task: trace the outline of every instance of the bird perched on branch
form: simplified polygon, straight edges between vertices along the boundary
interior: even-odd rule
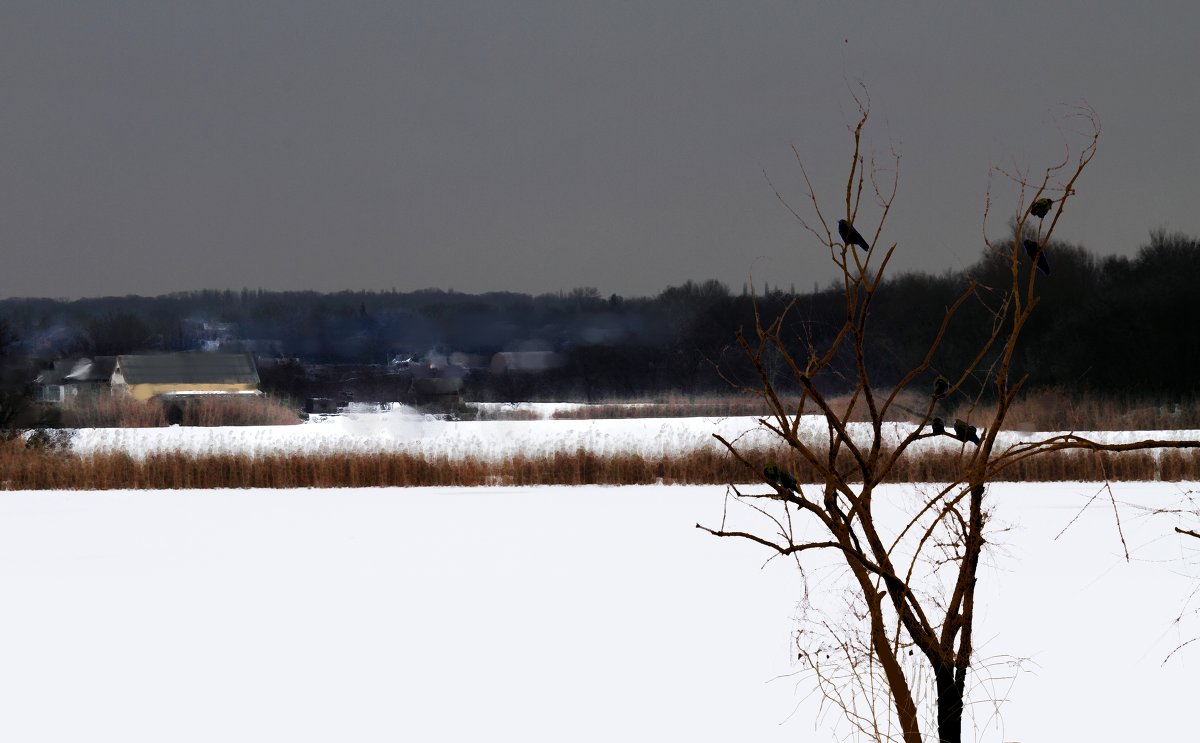
[[[942,435],[946,433],[944,421],[939,417],[935,417],[932,421],[932,432],[936,435]]]
[[[1043,197],[1035,200],[1031,205],[1029,212],[1040,219],[1044,218],[1049,212],[1052,207],[1053,202],[1051,199]]]
[[[1037,269],[1047,276],[1052,272],[1044,249],[1036,241],[1026,238],[1023,242],[1023,246],[1030,259],[1036,262]]]
[[[933,396],[939,398],[945,395],[948,390],[949,384],[948,380],[945,378],[940,376],[935,380]]]
[[[866,251],[870,251],[870,246],[863,237],[850,223],[845,220],[838,220],[838,232],[843,242],[847,245],[855,245]]]
[[[779,486],[794,493],[798,491],[799,485],[794,476],[786,470],[779,468],[774,462],[770,462],[764,467],[763,474],[768,483]]]
[[[976,427],[970,425],[961,419],[956,419],[953,426],[956,438],[964,442],[971,442],[978,446],[981,442],[978,435]]]

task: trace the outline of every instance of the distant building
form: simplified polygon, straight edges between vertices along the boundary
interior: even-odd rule
[[[45,403],[62,404],[81,397],[93,396],[109,390],[113,371],[116,363],[116,356],[99,356],[94,358],[82,358],[64,359],[54,362],[52,368],[43,370],[35,380],[37,401]]]
[[[170,353],[147,355],[123,355],[117,357],[111,379],[112,390],[142,400],[164,395],[178,396],[216,394],[254,394],[258,392],[259,376],[252,356],[247,353],[232,354],[220,353]]]
[[[181,323],[181,335],[185,347],[194,348],[212,352],[236,340],[239,335],[238,323],[229,323],[198,319],[184,319]]]

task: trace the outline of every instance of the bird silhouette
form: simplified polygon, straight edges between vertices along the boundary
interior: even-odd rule
[[[779,486],[794,493],[798,491],[799,485],[794,476],[789,472],[778,467],[774,462],[770,462],[764,467],[763,474],[768,483]]]
[[[942,435],[946,433],[944,421],[939,417],[935,417],[932,421],[932,432],[936,435]]]
[[[981,442],[978,436],[976,427],[970,425],[961,419],[956,419],[953,426],[956,438],[964,442],[971,442],[978,446]]]
[[[845,220],[838,220],[838,232],[843,242],[847,245],[855,245],[866,251],[870,251],[870,246],[863,237],[850,223]]]
[[[1035,200],[1030,207],[1030,213],[1040,219],[1045,217],[1049,212],[1053,203],[1051,199],[1043,197]]]
[[[1023,242],[1023,246],[1030,259],[1036,262],[1037,269],[1047,276],[1052,272],[1044,249],[1036,241],[1026,238]]]
[[[939,398],[945,395],[948,389],[949,383],[945,378],[940,376],[935,380],[933,396]]]

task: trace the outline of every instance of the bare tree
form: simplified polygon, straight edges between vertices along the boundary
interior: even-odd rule
[[[846,313],[830,342],[821,346],[788,335],[788,310],[773,319],[755,315],[755,326],[736,339],[758,375],[750,391],[764,398],[772,413],[758,422],[785,446],[789,460],[764,467],[751,446],[717,437],[762,486],[756,493],[731,484],[730,494],[747,507],[748,525],[733,522],[728,510],[719,527],[696,526],[716,536],[750,540],[805,567],[837,564],[850,586],[838,611],[812,620],[820,640],[801,638],[799,650],[826,696],[867,737],[918,743],[933,737],[948,743],[961,741],[970,673],[987,671],[975,654],[975,599],[980,563],[990,534],[987,486],[1023,459],[1069,450],[1111,452],[1200,446],[1200,441],[1146,441],[1117,445],[1068,434],[1033,441],[997,438],[1026,380],[1014,371],[1023,330],[1038,305],[1038,286],[1050,269],[1045,249],[1074,196],[1077,181],[1096,153],[1101,128],[1091,109],[1078,108],[1072,121],[1084,124],[1079,145],[1035,178],[1004,172],[1018,195],[1009,237],[997,244],[984,239],[988,250],[1003,255],[1009,270],[1004,285],[986,287],[970,281],[946,308],[939,325],[928,329],[928,350],[889,388],[874,385],[868,364],[871,310],[897,245],[880,242],[898,188],[900,157],[893,152],[886,169],[865,154],[863,139],[870,105],[861,97],[857,123],[850,128],[854,145],[836,217],[825,210],[798,154],[807,190],[804,208],[789,207],[804,229],[824,248],[839,272]],[[896,480],[908,458],[937,449],[960,462],[952,482],[914,489],[911,501],[882,495],[881,484]],[[981,308],[989,320],[967,361],[954,369],[942,368],[939,351],[967,308]],[[968,420],[944,421],[936,414],[949,396],[973,400]],[[893,425],[903,395],[920,389],[916,424]],[[782,361],[796,392],[785,393],[768,365]],[[866,424],[852,424],[854,409],[866,409]],[[798,482],[800,471],[816,473],[814,485]],[[833,398],[834,385],[850,388],[846,399]],[[819,415],[819,434],[802,419]]]

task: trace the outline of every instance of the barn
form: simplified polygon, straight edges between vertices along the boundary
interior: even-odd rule
[[[217,394],[257,394],[260,380],[253,357],[247,353],[217,353],[186,352],[175,353],[117,356],[110,383],[114,392],[124,393],[135,399],[146,400],[160,396],[183,396]]]

